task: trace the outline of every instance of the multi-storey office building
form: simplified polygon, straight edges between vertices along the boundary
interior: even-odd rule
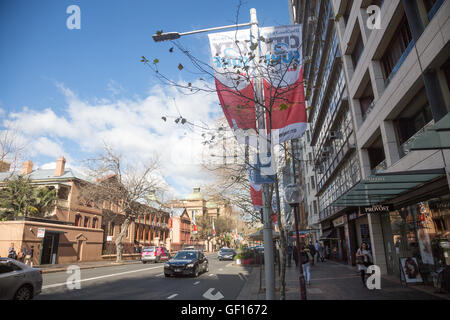
[[[372,249],[376,263],[385,272],[399,275],[399,261],[405,257],[415,258],[419,269],[426,281],[431,279],[430,272],[442,266],[449,270],[450,261],[448,250],[442,243],[448,243],[450,222],[448,176],[449,152],[441,149],[414,150],[414,142],[423,131],[445,117],[450,110],[450,53],[449,49],[450,27],[450,1],[436,0],[348,1],[332,0],[337,32],[343,58],[343,67],[349,90],[349,105],[354,121],[357,145],[363,181],[356,189],[344,195],[336,204],[363,208],[368,205],[379,204],[390,204],[384,214],[368,215]],[[379,23],[372,23],[377,11]]]
[[[445,277],[449,277],[450,256],[448,247],[450,218],[449,171],[450,156],[449,151],[441,148],[449,142],[423,144],[417,151],[418,142],[429,134],[424,131],[428,128],[448,128],[450,99],[449,39],[450,35],[450,1],[406,0],[379,1],[349,0],[331,0],[332,18],[342,58],[341,68],[348,86],[348,116],[343,119],[352,125],[341,127],[354,132],[349,144],[350,149],[354,150],[349,157],[353,188],[346,187],[348,179],[344,179],[344,188],[327,187],[328,196],[324,207],[320,207],[322,225],[329,214],[334,218],[340,212],[346,212],[341,221],[348,232],[347,247],[352,256],[358,245],[364,240],[369,242],[375,262],[380,267],[382,272],[400,275],[402,263],[408,258],[415,262],[425,282],[430,281],[432,272],[443,266],[445,270]],[[321,24],[320,11],[311,11],[308,7],[317,9],[318,2],[324,7],[328,1],[294,1],[298,11],[311,18],[313,24]],[[319,111],[314,115],[316,105],[312,99],[312,144],[319,144],[323,137],[315,138],[314,130],[315,124],[323,116]],[[309,24],[305,24],[304,33],[312,37],[318,37]],[[380,212],[374,214],[374,205],[383,205]],[[322,188],[320,173],[318,179],[318,189]],[[360,173],[356,170],[357,165],[361,168]]]
[[[331,1],[291,1],[292,22],[303,24],[303,48],[305,88],[305,98],[307,102],[309,129],[305,136],[313,152],[307,156],[311,158],[314,181],[317,205],[318,219],[321,223],[322,239],[329,254],[329,258],[346,262],[349,256],[348,241],[348,226],[344,223],[347,208],[336,208],[331,204],[360,180],[360,171],[351,111],[348,103],[346,83],[337,33],[333,19],[334,15]],[[312,212],[314,212],[314,200],[310,193],[309,198],[313,201]]]

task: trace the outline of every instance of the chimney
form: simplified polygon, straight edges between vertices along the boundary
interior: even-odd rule
[[[0,172],[8,172],[10,170],[10,166],[11,164],[7,162],[3,161],[0,161]]]
[[[56,160],[56,168],[54,174],[54,176],[58,177],[63,175],[65,171],[65,165],[66,161],[64,157],[61,157]]]
[[[22,168],[21,174],[23,175],[31,173],[33,169],[33,163],[30,159],[29,161],[24,162]]]

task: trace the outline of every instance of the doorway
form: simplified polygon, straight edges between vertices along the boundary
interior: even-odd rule
[[[42,245],[42,251],[41,260],[40,264],[57,264],[58,251],[59,241],[59,233],[52,232],[50,231],[46,231],[45,234]]]

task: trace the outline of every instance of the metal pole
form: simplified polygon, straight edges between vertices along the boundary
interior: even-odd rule
[[[275,300],[275,280],[272,230],[270,214],[271,209],[270,200],[270,192],[268,184],[263,184],[263,209],[264,227],[263,231],[264,241],[265,280],[266,284],[266,300]],[[262,79],[259,67],[260,52],[259,45],[255,51],[255,87],[257,120],[258,130],[259,134],[265,133],[265,125],[264,116],[265,112],[263,104],[263,90]],[[259,44],[259,33],[256,9],[250,9],[251,37],[251,44],[255,43]]]
[[[297,251],[299,267],[299,272],[300,298],[302,300],[307,300],[306,293],[305,281],[303,273],[303,268],[301,258],[301,244],[299,239],[298,222],[298,215],[299,205],[295,205],[294,208],[295,229],[296,233],[296,237]]]

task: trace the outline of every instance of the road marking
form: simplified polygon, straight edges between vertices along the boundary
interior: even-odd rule
[[[179,295],[177,294],[173,294],[170,296],[166,298],[168,299],[172,299],[177,296]]]
[[[217,293],[213,295],[212,292],[215,288],[209,288],[203,295],[204,298],[211,300],[219,300],[224,298],[223,294],[219,291],[217,291]]]
[[[196,285],[200,283],[200,281],[197,281],[193,284]]]
[[[241,280],[246,281],[247,280],[245,276],[241,273],[238,274],[241,279]]]
[[[71,283],[74,284],[80,282],[82,282],[94,280],[122,275],[127,274],[150,270],[159,268],[164,266],[159,266],[150,268],[146,268],[142,269],[129,271],[118,273],[100,276],[86,279],[78,280],[77,280]],[[50,288],[52,288],[66,285],[66,282],[62,283],[61,283],[43,286],[42,289],[43,290]]]

